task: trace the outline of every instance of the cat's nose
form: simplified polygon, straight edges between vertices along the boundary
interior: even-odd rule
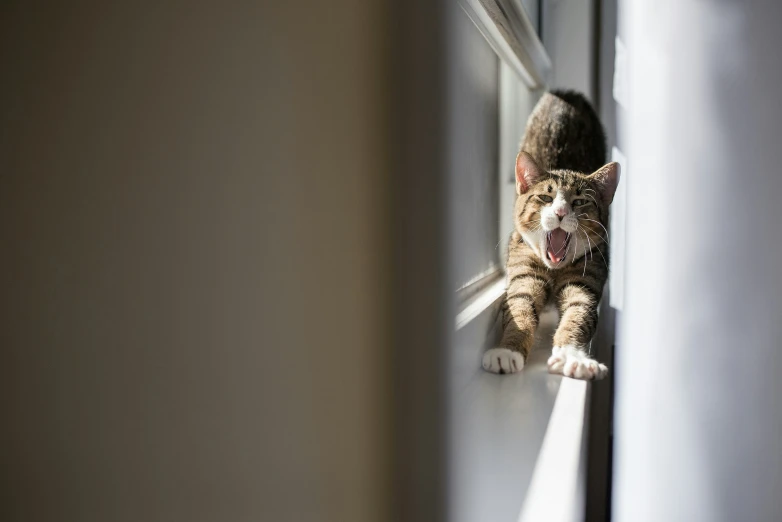
[[[567,211],[565,207],[562,207],[555,210],[555,214],[560,220],[561,221],[563,217],[567,215]]]

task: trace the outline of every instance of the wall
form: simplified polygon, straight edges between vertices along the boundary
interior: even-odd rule
[[[594,43],[597,37],[595,29],[595,2],[591,0],[549,0],[542,2],[543,16],[542,39],[553,65],[553,70],[548,83],[551,88],[564,88],[575,89],[583,93],[591,100],[595,101],[595,64],[596,56]]]
[[[590,408],[590,434],[588,464],[588,476],[586,482],[586,521],[601,521],[610,519],[613,446],[613,417],[614,383],[617,370],[614,357],[617,350],[621,349],[621,339],[618,332],[621,327],[621,305],[624,259],[625,190],[628,177],[632,174],[627,161],[620,157],[613,157],[612,149],[625,150],[623,134],[617,131],[623,126],[624,108],[614,99],[615,55],[615,42],[620,29],[617,22],[618,16],[616,0],[602,0],[595,6],[598,31],[595,48],[597,52],[595,68],[597,92],[595,96],[596,107],[606,132],[609,160],[619,160],[622,169],[620,183],[610,210],[610,276],[601,306],[598,332],[592,345],[600,360],[605,361],[612,370],[607,379],[592,388]]]
[[[782,188],[778,154],[782,106],[779,102],[782,67],[779,58],[781,4],[771,2],[644,1],[620,2],[620,23],[628,36],[630,103],[626,133],[632,173],[627,179],[627,264],[621,349],[617,351],[615,440],[614,521],[761,521],[782,519],[779,492],[782,488],[782,395],[780,339],[782,335],[782,280],[779,270],[782,247],[782,207],[778,203]]]
[[[383,520],[389,512],[391,483],[388,312],[388,234],[378,234],[386,226],[388,137],[386,120],[383,6],[376,2],[337,1],[300,8],[281,4],[206,2],[173,3],[97,2],[4,3],[0,15],[0,52],[4,79],[0,86],[0,238],[2,242],[0,406],[3,414],[0,519],[5,521],[272,520]]]

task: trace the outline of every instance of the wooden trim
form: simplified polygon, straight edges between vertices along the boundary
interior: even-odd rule
[[[519,0],[459,0],[460,5],[475,24],[501,59],[512,67],[530,89],[537,89],[546,87],[552,67],[550,59],[532,24]]]

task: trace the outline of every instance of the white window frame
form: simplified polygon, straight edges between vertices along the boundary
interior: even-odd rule
[[[451,437],[452,451],[461,452],[465,440],[479,444],[499,444],[502,452],[513,453],[524,442],[530,427],[537,432],[529,437],[538,440],[539,449],[532,465],[528,459],[515,458],[529,464],[530,483],[516,483],[512,480],[492,482],[493,494],[518,499],[517,519],[522,520],[572,520],[583,507],[584,452],[586,440],[586,419],[589,384],[575,381],[559,384],[562,378],[537,374],[497,376],[483,372],[475,355],[498,340],[501,330],[498,311],[505,292],[504,256],[500,254],[499,267],[477,275],[457,292],[453,360],[451,365],[455,375],[451,381],[452,407],[461,408],[459,397],[467,397],[477,411],[493,408],[495,414],[506,416],[496,433],[479,435],[474,439],[460,432]],[[520,113],[529,114],[534,102],[547,86],[552,73],[552,63],[520,0],[458,0],[460,6],[477,27],[500,59],[499,156],[499,193],[498,221],[501,251],[505,252],[511,228],[515,185],[513,181],[513,163],[526,120],[518,121]],[[464,485],[458,477],[451,487],[451,497],[459,499],[450,506],[455,520],[468,519],[470,513],[483,512],[485,521],[508,514],[487,505],[475,506],[464,500]],[[541,414],[537,413],[532,421],[526,416],[530,408],[541,409],[533,382],[550,384],[543,408],[546,420],[541,424]],[[512,93],[521,86],[519,81],[537,96],[516,96]],[[456,476],[470,465],[459,462],[454,464]],[[483,457],[478,449],[473,456],[454,455],[460,460]],[[549,502],[526,500],[532,490],[538,499],[556,500]],[[536,356],[548,357],[540,347]],[[485,497],[475,495],[476,501],[484,502]],[[528,379],[527,386],[520,379]]]

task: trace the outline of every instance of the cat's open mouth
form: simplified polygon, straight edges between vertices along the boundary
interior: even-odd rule
[[[547,244],[546,253],[547,257],[552,263],[556,264],[560,263],[565,256],[567,252],[570,239],[570,234],[561,228],[558,228],[547,233]]]

